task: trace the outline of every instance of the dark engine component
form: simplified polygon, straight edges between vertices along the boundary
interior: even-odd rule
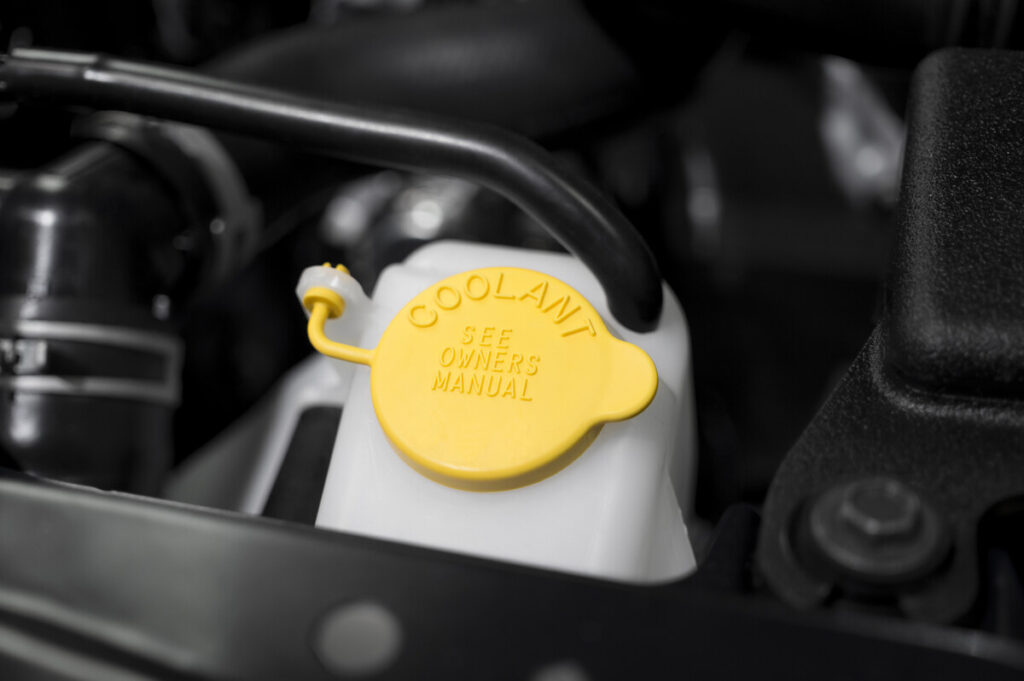
[[[1018,188],[1024,180],[1024,59],[1018,53],[950,50],[931,56],[919,69],[910,105],[910,129],[901,201],[900,234],[883,321],[839,387],[791,451],[778,472],[767,499],[758,562],[773,589],[789,601],[806,607],[836,596],[893,604],[914,618],[950,622],[980,619],[993,607],[1003,611],[1019,607],[1019,596],[991,592],[989,605],[978,604],[980,575],[988,570],[986,548],[1018,545],[1020,536],[988,537],[989,547],[979,544],[979,532],[989,514],[1007,514],[1024,494],[1024,407],[1020,401],[1024,377],[1024,340],[1021,323],[1024,289],[1020,255],[1024,250],[1024,200]],[[875,505],[871,531],[846,551],[857,555],[859,569],[822,559],[837,549],[814,537],[815,514],[843,515],[840,505],[820,509],[838,484],[881,476],[891,481],[888,501]],[[900,551],[916,567],[879,582],[878,567]],[[947,533],[953,546],[947,556],[937,537],[925,538],[928,532]],[[839,527],[851,527],[849,517],[836,519]]]
[[[7,171],[0,179],[0,231],[5,245],[0,254],[0,387],[6,396],[0,403],[2,447],[22,468],[38,475],[103,487],[154,493],[171,460],[171,417],[178,400],[182,349],[173,327],[174,307],[206,281],[223,275],[246,247],[238,206],[243,194],[204,172],[204,162],[186,152],[184,132],[171,135],[163,126],[133,117],[103,115],[86,122],[79,136],[93,139],[37,171]]]
[[[173,244],[187,222],[171,189],[136,155],[102,141],[81,147],[39,171],[6,174],[0,205],[0,228],[5,246],[0,253],[3,352],[1,416],[3,447],[23,468],[41,475],[99,486],[153,491],[170,461],[170,416],[177,399],[181,347],[165,321],[154,318],[153,311],[189,271],[189,254]]]
[[[238,131],[322,153],[402,168],[452,174],[473,180],[506,196],[543,225],[571,252],[591,268],[604,288],[613,314],[629,328],[646,332],[656,326],[662,307],[662,291],[657,264],[642,238],[619,210],[587,181],[564,169],[541,148],[525,138],[481,125],[380,108],[337,105],[332,107],[269,90],[263,90],[165,68],[83,54],[21,50],[0,63],[0,79],[8,96],[131,108],[137,112]]]
[[[843,0],[818,6],[797,0],[729,0],[721,5],[655,0],[311,0],[307,3],[158,0],[132,9],[110,0],[60,16],[50,1],[0,11],[0,678],[507,678],[552,681],[640,678],[1021,678],[1024,660],[1024,50],[1024,14],[1013,0]],[[363,360],[391,361],[401,409],[467,472],[495,450],[503,466],[528,449],[520,435],[556,432],[534,414],[566,419],[576,377],[647,378],[651,411],[592,426],[564,470],[505,491],[474,491],[431,477],[382,416],[379,388]],[[568,377],[545,369],[591,351],[581,345],[541,347],[522,316],[539,314],[546,333],[586,340],[557,325],[574,314],[569,293],[548,301],[548,279],[520,291],[470,293],[471,270],[517,264],[586,293],[616,339],[644,348],[656,374],[599,358]],[[513,372],[535,350],[552,398],[483,393],[483,379]],[[439,367],[467,372],[470,388],[423,387]],[[416,323],[418,301],[433,301],[457,326]],[[397,350],[372,338],[408,320],[418,329]],[[294,289],[321,300],[307,340]],[[469,275],[462,294],[442,279]],[[490,345],[493,331],[524,346]]]
[[[382,675],[394,679],[448,678],[541,679],[675,678],[679,668],[701,679],[771,678],[902,679],[909,671],[935,678],[1015,679],[1024,671],[1024,658],[1016,647],[997,637],[976,633],[968,646],[935,627],[848,613],[837,616],[801,614],[749,595],[741,566],[758,523],[755,512],[738,506],[723,517],[720,534],[702,570],[686,581],[659,586],[627,587],[470,559],[364,538],[134,499],[0,480],[0,552],[30,546],[18,559],[0,562],[0,579],[27,604],[16,618],[0,611],[0,666],[36,679],[42,665],[28,652],[45,651],[46,673],[97,681],[130,672],[161,678],[327,679],[364,676],[332,662],[332,647],[344,647],[344,632],[332,632],[331,621],[365,598],[384,604],[395,619],[402,651]],[[50,556],[57,550],[70,550],[95,569],[82,576]],[[31,536],[32,523],[44,523],[52,532],[42,539]],[[138,568],[120,575],[126,562]]]

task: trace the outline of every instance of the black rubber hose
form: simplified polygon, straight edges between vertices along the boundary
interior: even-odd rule
[[[588,266],[601,283],[614,317],[631,330],[646,332],[656,328],[662,305],[661,279],[653,256],[634,226],[597,190],[574,174],[561,168],[553,157],[528,139],[493,127],[393,109],[326,103],[198,75],[188,71],[76,52],[23,49],[6,56],[0,64],[0,94],[11,97],[123,110],[261,137],[314,152],[403,169],[457,176],[481,184],[503,195],[545,226],[565,247]]]

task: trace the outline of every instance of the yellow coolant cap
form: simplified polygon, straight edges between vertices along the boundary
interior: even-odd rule
[[[633,417],[652,401],[658,384],[655,364],[641,348],[612,336],[593,307],[582,295],[553,276],[525,269],[502,267],[472,270],[446,279],[415,296],[390,323],[375,350],[369,351],[313,338],[317,303],[322,317],[340,314],[344,307],[327,302],[325,288],[310,289],[303,300],[312,311],[310,334],[315,346],[327,354],[371,365],[371,391],[376,414],[388,438],[412,466],[426,476],[452,487],[478,491],[508,489],[539,481],[571,463],[596,436],[602,423]]]

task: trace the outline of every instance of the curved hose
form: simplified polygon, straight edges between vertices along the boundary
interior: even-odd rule
[[[382,108],[333,105],[201,76],[187,71],[81,53],[28,49],[15,51],[0,64],[0,90],[6,95],[124,110],[261,137],[319,153],[410,170],[455,175],[483,185],[503,195],[545,226],[565,247],[587,265],[602,284],[613,316],[631,330],[648,331],[657,326],[662,304],[661,279],[654,259],[642,238],[623,215],[591,185],[559,167],[553,157],[528,139],[493,127]]]
[[[330,357],[371,366],[375,351],[333,341],[326,335],[325,326],[328,319],[340,317],[345,310],[345,301],[338,293],[328,288],[316,286],[309,289],[303,296],[303,304],[310,313],[307,325],[307,334],[311,344],[318,352]]]

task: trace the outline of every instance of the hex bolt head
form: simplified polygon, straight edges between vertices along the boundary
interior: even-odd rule
[[[873,477],[860,479],[835,486],[825,492],[812,504],[808,517],[810,535],[817,552],[842,576],[875,585],[894,585],[919,579],[936,568],[948,552],[950,545],[949,533],[940,515],[915,491],[898,480],[888,477]]]
[[[874,478],[855,482],[846,487],[838,509],[839,516],[852,530],[858,532],[867,539],[881,541],[912,537],[913,533],[920,529],[921,507],[922,503],[918,494],[898,481],[886,478]]]

